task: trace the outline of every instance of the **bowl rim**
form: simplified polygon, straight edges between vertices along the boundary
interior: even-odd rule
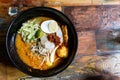
[[[37,77],[48,77],[53,76],[63,71],[71,64],[75,57],[78,46],[78,40],[77,33],[73,24],[69,18],[63,13],[53,8],[47,7],[32,7],[34,8],[30,8],[26,10],[21,12],[18,14],[17,15],[12,21],[9,26],[7,31],[6,38],[6,47],[7,53],[11,61],[14,65],[16,68],[25,73],[29,75],[31,75]],[[52,73],[54,74],[48,75],[42,76],[44,75],[40,76],[42,75],[38,76],[37,76],[27,72],[27,71],[22,70],[14,61],[11,56],[8,44],[9,40],[8,42],[9,39],[8,38],[10,30],[16,20],[17,18],[18,20],[18,16],[19,17],[23,14],[29,11],[34,10],[35,9],[41,9],[49,11],[54,11],[58,13],[59,13],[69,21],[73,27],[72,28],[74,32],[74,36],[75,40],[74,43],[75,41],[74,45],[75,44],[74,48],[74,52],[73,50],[74,54],[72,58],[69,63],[68,62],[64,68],[59,70],[59,71]]]

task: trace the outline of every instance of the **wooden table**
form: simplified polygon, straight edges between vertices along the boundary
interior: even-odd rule
[[[88,80],[88,78],[94,75],[97,80],[103,80],[108,79],[112,77],[109,77],[105,78],[101,77],[101,73],[99,73],[96,69],[95,65],[97,61],[103,59],[107,57],[105,56],[99,56],[99,54],[97,54],[97,50],[102,48],[97,47],[98,43],[96,41],[96,31],[97,31],[107,26],[105,25],[110,25],[111,21],[116,21],[116,23],[119,22],[119,18],[120,6],[116,6],[119,4],[120,4],[120,0],[77,0],[75,1],[67,0],[25,0],[0,0],[0,80],[19,80],[17,79],[24,80],[38,80],[38,78],[31,77],[23,73],[14,67],[12,63],[10,61],[6,53],[5,46],[5,38],[7,29],[9,24],[15,16],[10,16],[8,15],[8,11],[9,7],[17,7],[19,10],[20,11],[27,9],[31,7],[42,6],[46,6],[55,8],[63,12],[64,13],[71,19],[75,26],[78,36],[78,48],[75,59],[74,60],[72,63],[66,70],[59,74],[55,76],[47,78],[39,78],[39,80],[71,80]],[[106,17],[107,15],[107,19]]]

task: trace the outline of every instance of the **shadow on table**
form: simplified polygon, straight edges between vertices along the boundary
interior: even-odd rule
[[[0,19],[0,63],[2,63],[8,66],[13,66],[7,54],[6,48],[5,44],[6,46],[5,41],[6,36],[8,25],[9,24],[5,24],[8,22],[5,21],[1,22],[2,19]]]
[[[89,76],[84,79],[85,80],[104,80],[104,77],[102,76]]]

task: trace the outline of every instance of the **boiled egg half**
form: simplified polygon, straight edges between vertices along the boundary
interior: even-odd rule
[[[58,31],[59,27],[58,23],[54,20],[47,20],[41,23],[41,30],[44,31],[44,32],[49,34],[54,33]]]

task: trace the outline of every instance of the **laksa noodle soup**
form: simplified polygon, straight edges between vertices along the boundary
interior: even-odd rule
[[[22,61],[31,67],[35,69],[46,70],[50,69],[56,66],[62,62],[64,58],[67,58],[68,56],[68,33],[67,26],[59,23],[53,19],[48,17],[37,17],[32,19],[31,19],[23,23],[20,29],[18,30],[16,38],[16,46],[17,52]]]

